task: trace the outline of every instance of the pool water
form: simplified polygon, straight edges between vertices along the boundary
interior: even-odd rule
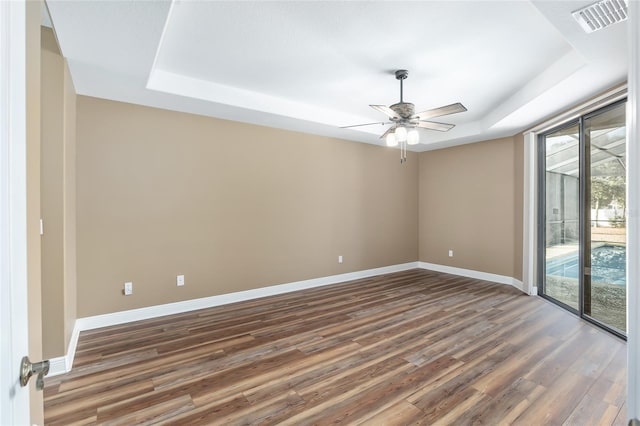
[[[605,283],[626,286],[626,247],[617,245],[603,245],[592,249],[591,260],[591,276],[592,282]],[[546,265],[546,271],[547,275],[553,275],[571,278],[578,278],[578,274],[579,266],[577,253],[553,259],[547,260]]]

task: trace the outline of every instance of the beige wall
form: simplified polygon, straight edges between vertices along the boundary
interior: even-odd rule
[[[352,142],[79,96],[77,103],[77,191],[78,317],[88,316],[220,294],[414,261],[418,258],[417,212],[418,156],[411,152],[407,164],[399,164],[396,150]],[[134,295],[122,296],[123,282],[133,281]],[[176,287],[176,274],[185,274],[186,286]],[[345,256],[343,265],[336,262],[339,255]]]
[[[43,354],[46,359],[65,355],[75,320],[76,305],[75,270],[75,93],[66,63],[59,51],[52,29],[42,27],[41,82],[41,216],[43,220],[45,232],[41,239],[42,249],[42,295],[44,300],[42,312],[43,334]]]
[[[524,242],[523,238],[524,226],[524,210],[523,212],[524,201],[524,134],[519,134],[514,136],[514,156],[513,160],[514,170],[514,180],[513,184],[514,198],[514,209],[513,213],[514,217],[513,242],[513,274],[511,276],[521,281],[523,280],[523,246]]]
[[[76,238],[76,95],[68,65],[65,59],[64,68],[64,83],[63,104],[64,116],[63,139],[64,143],[63,168],[63,179],[64,183],[63,198],[63,207],[64,211],[63,220],[64,233],[63,238],[64,264],[64,350],[66,354],[71,338],[77,316],[77,261]]]
[[[64,117],[62,105],[63,93],[63,60],[58,51],[52,31],[48,28],[42,28],[41,85],[41,214],[44,224],[45,234],[41,237],[42,251],[42,296],[44,301],[42,313],[43,333],[43,355],[48,358],[64,355],[64,318],[63,314],[64,296],[63,283],[64,279],[63,226],[63,137]]]
[[[522,137],[518,136],[421,153],[419,157],[419,261],[502,275],[522,279],[522,188],[523,156]],[[447,256],[450,248],[455,252],[453,257]]]

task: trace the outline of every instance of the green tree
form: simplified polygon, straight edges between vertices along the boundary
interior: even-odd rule
[[[608,185],[606,181],[606,177],[602,176],[592,176],[591,181],[591,208],[595,210],[595,224],[596,228],[599,224],[598,222],[599,218],[599,209],[603,206],[608,205],[612,200],[612,195]]]
[[[624,176],[617,176],[592,176],[591,181],[591,208],[595,210],[595,223],[598,227],[599,215],[599,209],[607,206],[614,202],[618,205],[623,207],[623,217],[626,212],[625,192],[626,188]]]

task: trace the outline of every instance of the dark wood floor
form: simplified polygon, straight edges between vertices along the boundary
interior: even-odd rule
[[[508,286],[422,270],[404,272],[81,333],[72,373],[45,380],[45,424],[276,424],[436,424],[477,425],[515,424],[528,425],[551,424],[594,425],[625,424],[626,343],[596,328],[540,298],[527,296]]]

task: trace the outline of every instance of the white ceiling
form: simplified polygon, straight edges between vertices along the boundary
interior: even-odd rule
[[[63,55],[67,58],[77,93],[86,95],[382,145],[379,135],[386,129],[380,125],[343,129],[339,126],[384,121],[385,117],[367,105],[399,102],[399,84],[392,73],[397,69],[409,69],[409,77],[404,83],[404,100],[416,104],[416,112],[460,101],[469,111],[435,120],[457,124],[453,130],[445,133],[421,129],[421,143],[413,150],[422,151],[498,137],[509,136],[627,79],[626,22],[586,35],[571,16],[571,12],[593,1],[361,1],[71,1],[47,0],[47,4]]]

